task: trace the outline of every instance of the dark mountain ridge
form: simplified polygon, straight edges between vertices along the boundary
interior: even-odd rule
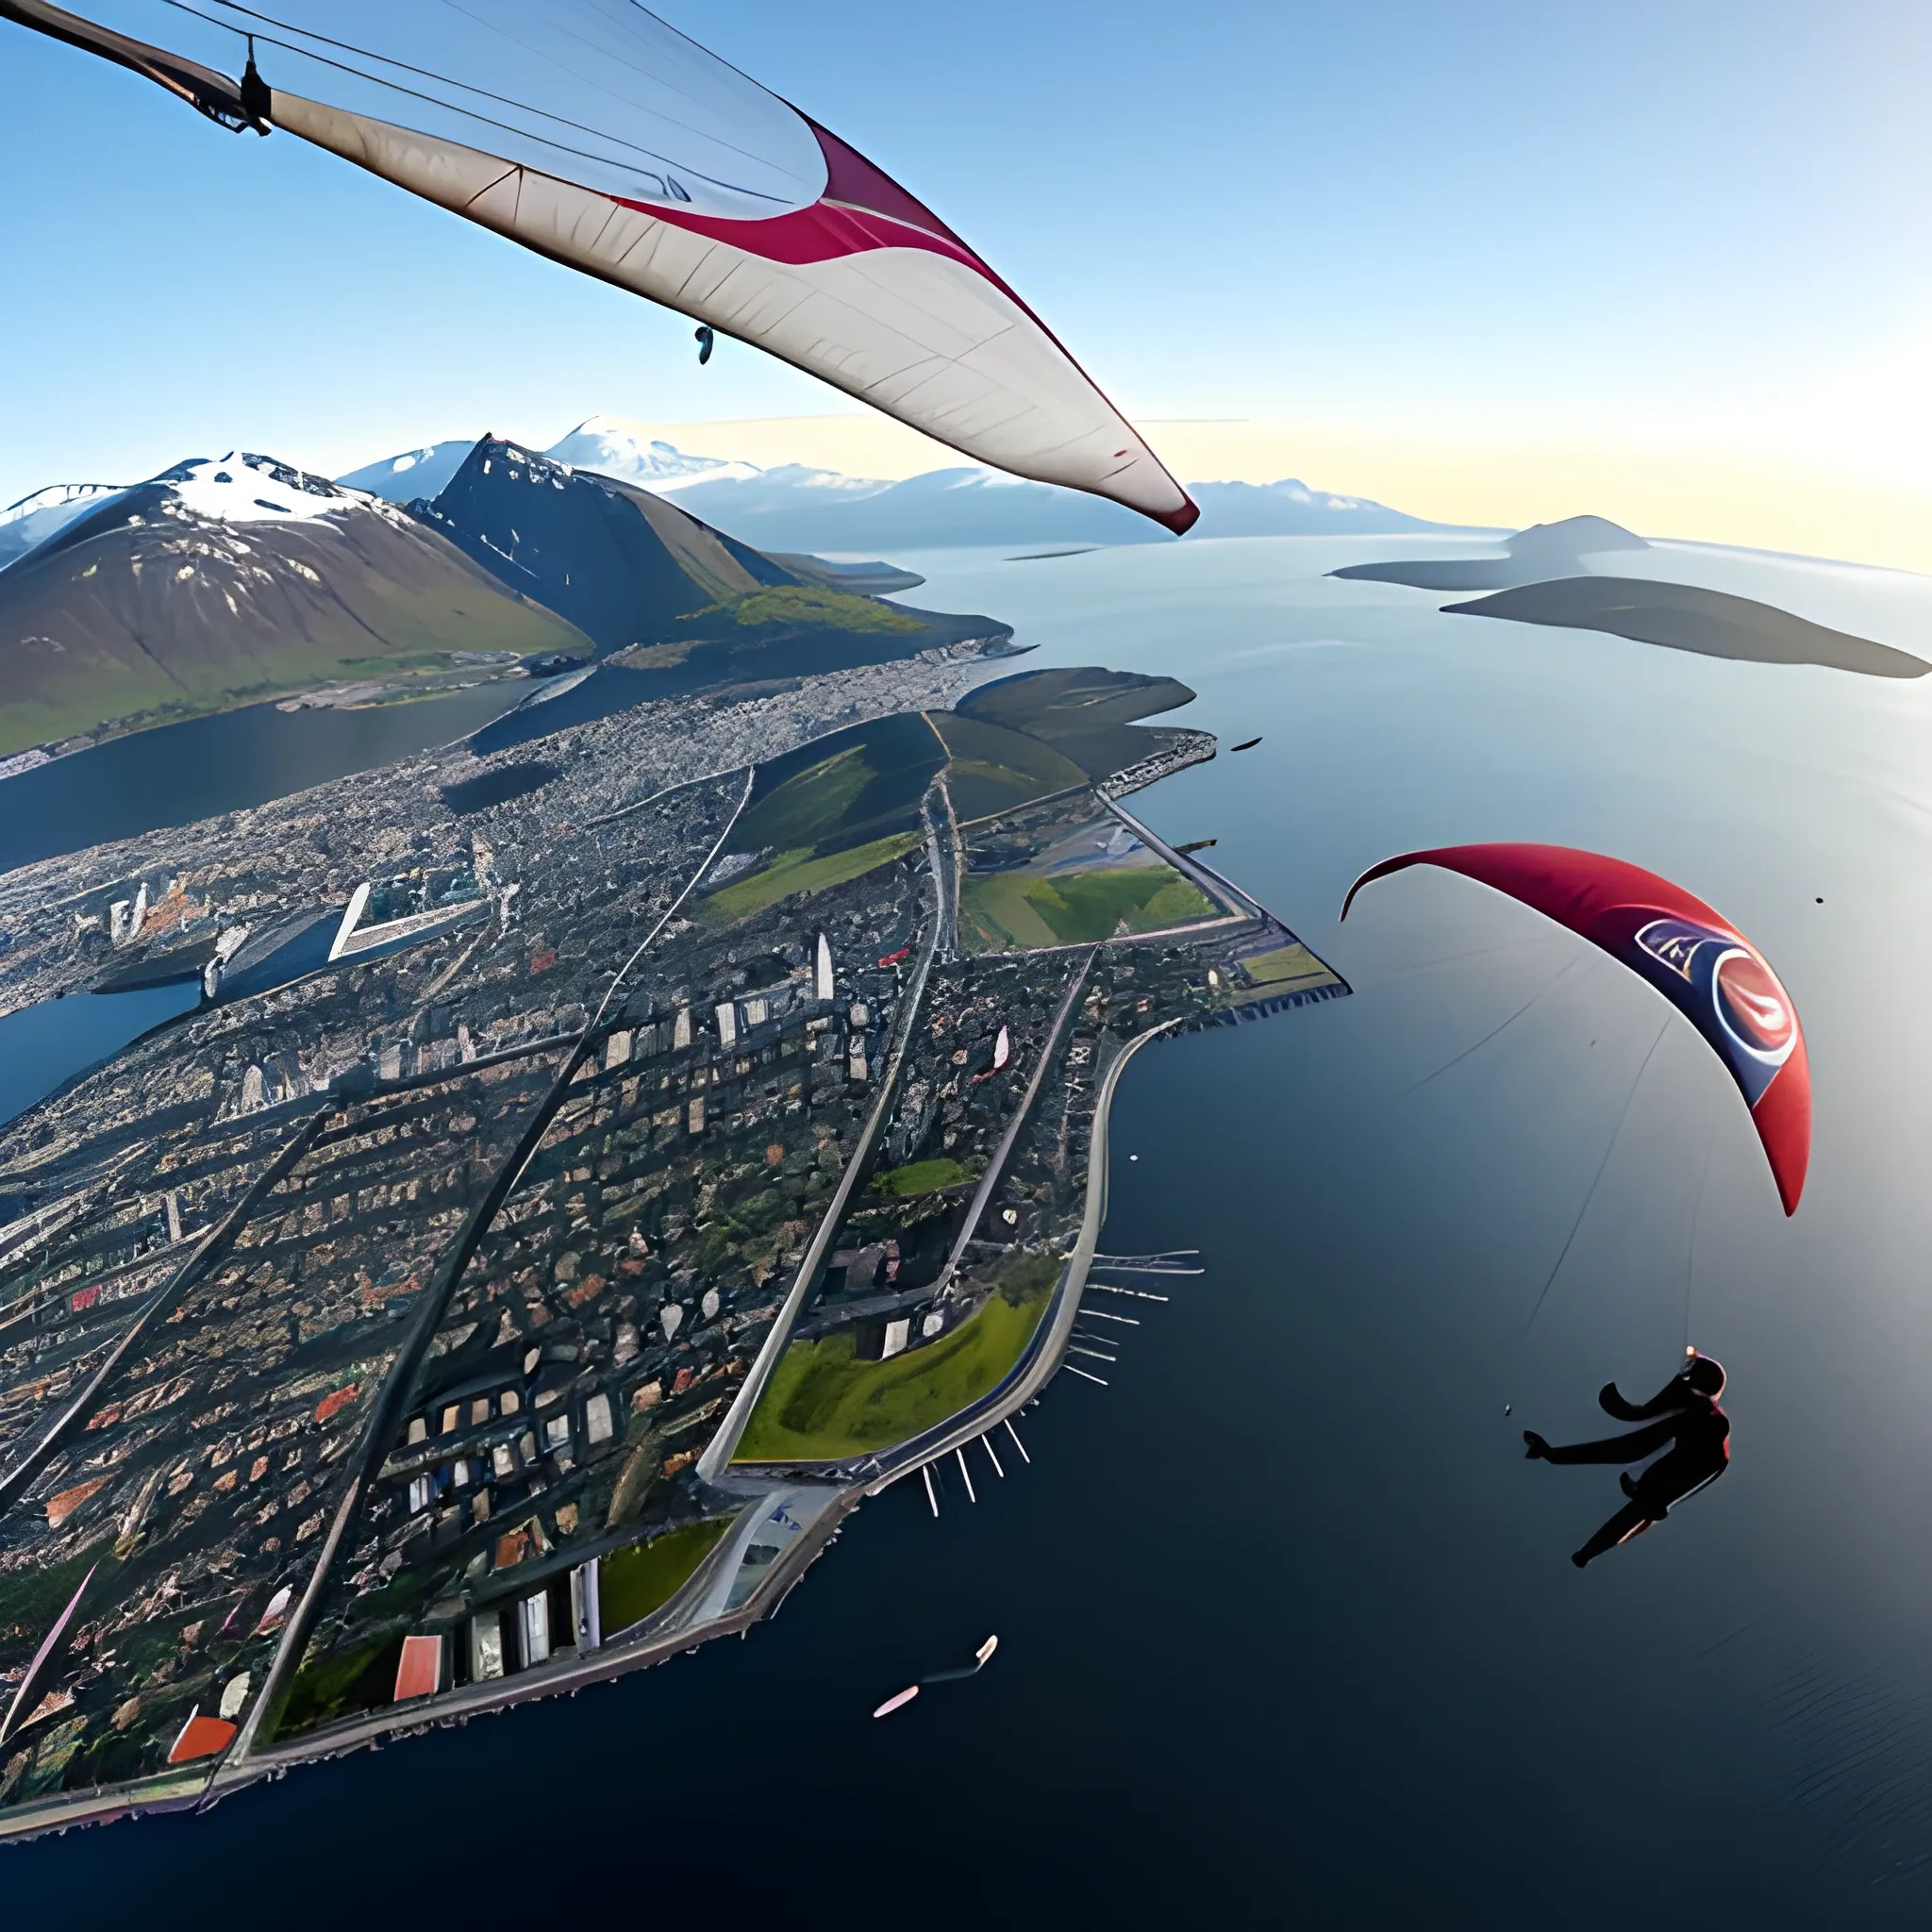
[[[756,551],[641,490],[608,477],[575,470],[502,439],[484,438],[433,499],[412,501],[408,510],[506,584],[550,606],[594,641],[603,656],[633,645],[663,642],[693,608],[801,579]]]
[[[725,684],[758,683],[888,660],[941,644],[1010,639],[1010,627],[985,616],[949,616],[894,604],[841,587],[842,573],[813,558],[777,560],[638,486],[566,465],[497,437],[481,440],[434,499],[411,503],[409,512],[509,587],[554,608],[592,641],[599,664],[598,691],[558,699],[557,718],[503,723],[503,733],[552,727],[613,704],[622,690],[626,703]]]

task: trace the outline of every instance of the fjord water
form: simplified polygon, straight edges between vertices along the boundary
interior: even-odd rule
[[[121,738],[0,782],[0,872],[39,859],[250,807],[359,771],[369,770],[473,733],[530,696],[534,686],[520,680],[485,683],[443,696],[385,706],[282,711],[271,703],[184,722]]]
[[[4,1124],[85,1071],[118,1054],[144,1033],[197,1007],[202,991],[193,979],[109,995],[78,994],[41,1003],[0,1018],[0,1124]],[[0,1221],[8,1218],[0,1206]]]
[[[1033,1460],[945,1473],[938,1523],[915,1481],[865,1507],[770,1624],[613,1687],[297,1774],[194,1821],[161,1820],[23,1848],[6,1868],[24,1923],[114,1922],[221,1883],[286,1925],[338,1924],[348,1896],[399,1922],[468,1923],[515,1896],[555,1915],[841,1926],[882,1913],[917,1924],[1390,1924],[1609,1926],[1659,1909],[1724,1926],[1923,1924],[1932,1848],[1932,1430],[1926,1108],[1932,1010],[1921,997],[1932,690],[1825,670],[1711,660],[1597,635],[1441,616],[1430,594],[1324,578],[1338,564],[1448,546],[1427,540],[1193,541],[1017,563],[980,552],[908,557],[934,607],[994,610],[1052,662],[1179,674],[1201,693],[1180,721],[1263,743],[1163,783],[1135,805],[1169,839],[1219,838],[1208,858],[1278,913],[1353,982],[1353,998],[1148,1049],[1116,1105],[1108,1251],[1200,1246],[1208,1273],[1161,1304],[1096,1297],[1132,1319],[1103,1389],[1063,1374],[1019,1425]],[[1817,1119],[1808,1191],[1787,1222],[1740,1100],[1711,1055],[1633,974],[1471,882],[1418,871],[1375,886],[1336,924],[1349,880],[1392,851],[1483,839],[1539,839],[1608,852],[1662,872],[1715,905],[1763,947],[1800,1006],[1810,1047]],[[1614,1471],[1524,1462],[1524,1427],[1564,1441],[1611,1432],[1594,1394],[1611,1377],[1641,1400],[1679,1364],[1688,1340],[1727,1365],[1732,1470],[1647,1535],[1579,1574],[1567,1557],[1619,1502]],[[1674,549],[1643,563],[1924,654],[1932,643],[1932,584]],[[877,1723],[874,1705],[998,1631],[994,1663]]]

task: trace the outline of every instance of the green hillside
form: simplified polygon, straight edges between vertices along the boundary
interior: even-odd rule
[[[288,525],[125,525],[0,571],[0,755],[100,728],[133,729],[298,691],[333,679],[362,679],[444,670],[449,651],[582,654],[588,641],[552,612],[508,591],[435,534],[360,511]]]

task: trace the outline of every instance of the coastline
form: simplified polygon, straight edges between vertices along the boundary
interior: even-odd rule
[[[297,1743],[251,1751],[244,1762],[198,1774],[169,1773],[118,1789],[101,1788],[0,1813],[0,1846],[24,1842],[43,1835],[154,1813],[204,1810],[233,1792],[308,1765],[615,1680],[717,1639],[742,1633],[774,1612],[861,1503],[993,1427],[1035,1399],[1061,1364],[1107,1212],[1108,1133],[1111,1108],[1121,1077],[1140,1047],[1183,1024],[1177,1017],[1135,1036],[1114,1056],[1096,1091],[1082,1224],[1050,1307],[1021,1362],[999,1388],[941,1426],[939,1434],[904,1446],[893,1466],[868,1482],[733,1481],[746,1501],[730,1531],[667,1604],[646,1620],[631,1641],[507,1677],[449,1691],[423,1709],[393,1706]],[[693,1625],[685,1621],[714,1591],[767,1513],[759,1505],[826,1491],[810,1520],[740,1606]]]

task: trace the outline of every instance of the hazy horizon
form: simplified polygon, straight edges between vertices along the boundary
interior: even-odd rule
[[[811,14],[751,1],[665,13],[892,170],[989,257],[1183,475],[1208,475],[1167,425],[1237,417],[1262,425],[1218,470],[1260,481],[1264,470],[1440,520],[1511,525],[1589,509],[1654,532],[1925,566],[1929,214],[1911,190],[1932,154],[1913,83],[1932,42],[1932,18],[1886,7],[1637,6],[1609,16],[1507,0],[1455,13],[1403,0],[1331,13],[1237,5],[1189,37],[1151,8],[1041,11],[994,0],[970,32],[860,0]],[[18,375],[0,416],[0,502],[53,482],[145,475],[192,452],[259,447],[332,475],[415,444],[486,429],[547,441],[597,412],[679,425],[837,413],[841,399],[799,373],[731,341],[700,372],[686,321],[539,259],[291,140],[228,137],[128,75],[11,28],[0,78],[0,153],[37,188],[0,217],[15,275],[0,293],[0,331]],[[156,0],[101,0],[96,14],[166,43],[207,29]]]

